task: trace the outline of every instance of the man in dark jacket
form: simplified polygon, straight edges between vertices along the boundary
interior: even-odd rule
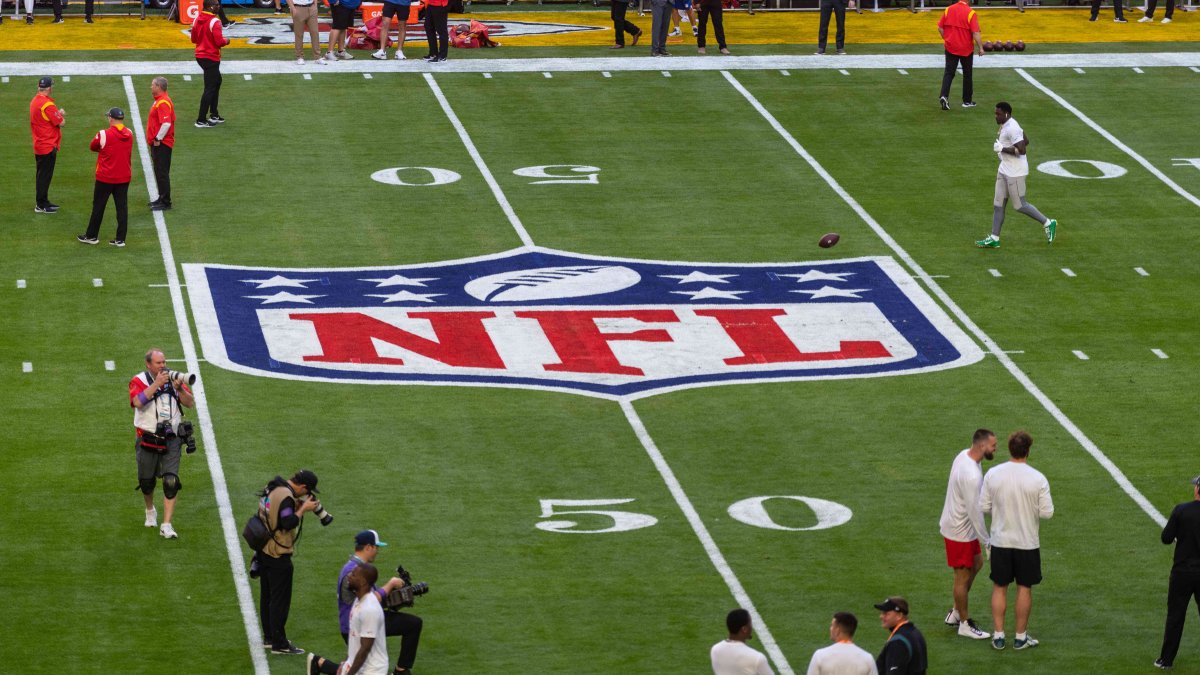
[[[882,626],[891,632],[889,637],[876,661],[877,668],[880,675],[925,675],[928,663],[926,643],[922,633],[908,620],[909,608],[908,603],[903,597],[893,596],[873,606],[881,612],[880,617]]]
[[[1171,668],[1179,648],[1189,601],[1194,596],[1200,604],[1200,475],[1192,479],[1193,500],[1175,506],[1160,537],[1164,544],[1175,543],[1174,561],[1169,580],[1168,599],[1168,609],[1160,658],[1154,662],[1155,667],[1165,670]]]

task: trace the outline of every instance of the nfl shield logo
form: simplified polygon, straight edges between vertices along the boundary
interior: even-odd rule
[[[637,397],[680,388],[755,381],[877,376],[944,369],[977,362],[984,355],[893,259],[881,257],[819,262],[752,264],[669,262],[586,256],[538,248],[470,259],[381,268],[329,269],[280,269],[191,264],[183,266],[206,360],[234,371],[284,378],[341,382],[501,386],[560,390],[610,398]]]

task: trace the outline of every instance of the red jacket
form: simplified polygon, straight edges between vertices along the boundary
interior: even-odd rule
[[[131,179],[131,155],[134,139],[133,132],[122,124],[116,124],[98,132],[93,138],[90,144],[90,149],[98,153],[96,171],[96,181],[113,184],[130,183]]]
[[[30,106],[30,121],[33,145],[35,155],[45,155],[60,147],[61,139],[61,127],[64,121],[63,115],[57,108],[53,99],[46,95],[39,93],[32,100]]]
[[[195,58],[220,61],[220,49],[231,42],[224,37],[220,19],[213,15],[201,10],[193,22],[190,33],[192,42],[196,45],[195,52]]]
[[[165,92],[156,96],[149,113],[146,136],[149,144],[153,144],[161,128],[165,124],[171,125],[162,141],[163,145],[173,148],[174,144],[175,124],[176,118],[172,100]]]

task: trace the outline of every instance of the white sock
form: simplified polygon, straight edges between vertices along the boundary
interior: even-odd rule
[[[1005,637],[1005,633],[1002,631],[997,631],[993,633],[993,638],[996,639],[1002,639]]]
[[[1027,633],[1018,633],[1014,636],[1016,640],[1024,641],[1028,638]]]

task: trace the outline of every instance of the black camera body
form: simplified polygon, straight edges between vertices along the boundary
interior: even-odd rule
[[[194,453],[197,449],[193,426],[192,422],[184,420],[180,422],[178,426],[178,431],[167,421],[160,421],[156,428],[155,434],[165,439],[178,436],[185,446],[185,449],[188,454]]]
[[[400,611],[400,609],[413,606],[415,597],[426,594],[429,590],[429,585],[424,582],[412,582],[411,575],[401,564],[397,566],[397,576],[405,581],[405,586],[392,590],[384,600],[384,611]]]

